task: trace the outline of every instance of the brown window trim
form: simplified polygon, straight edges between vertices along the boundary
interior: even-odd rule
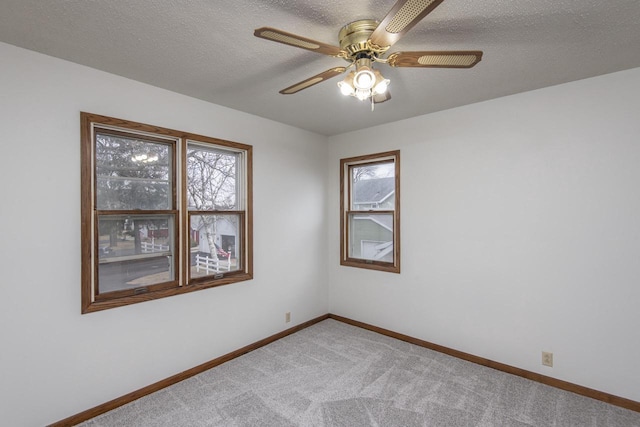
[[[400,150],[385,152],[341,159],[340,166],[340,265],[396,273],[400,273],[400,260],[401,256],[400,245]],[[349,217],[358,214],[381,215],[393,215],[393,262],[387,262],[349,257],[348,253],[349,237]],[[394,210],[351,210],[351,176],[350,171],[352,166],[371,165],[387,163],[392,160],[394,164],[395,191]]]
[[[81,130],[81,310],[83,314],[196,291],[253,279],[252,177],[252,146],[235,142],[89,113],[80,112]],[[188,282],[189,248],[188,216],[186,196],[186,157],[177,158],[177,148],[180,147],[180,153],[186,153],[187,140],[214,145],[220,148],[243,153],[244,167],[242,179],[244,183],[244,210],[234,211],[207,211],[208,214],[240,214],[243,220],[241,253],[242,269],[215,276],[209,276]],[[177,271],[176,280],[151,285],[129,290],[122,290],[101,294],[95,294],[93,278],[97,277],[98,259],[97,219],[99,214],[104,215],[131,214],[150,214],[173,215],[175,219],[174,261]],[[96,209],[95,190],[94,127],[114,136],[143,136],[143,140],[171,144],[173,164],[172,171],[173,192],[170,210],[140,210],[100,211]],[[180,206],[177,206],[178,192],[183,195],[180,199]],[[182,177],[177,181],[178,169]]]

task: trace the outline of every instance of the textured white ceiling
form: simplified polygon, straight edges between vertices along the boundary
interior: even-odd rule
[[[399,69],[380,65],[381,72],[391,80],[390,90],[393,98],[371,112],[369,104],[341,95],[336,85],[338,77],[292,95],[280,95],[279,90],[333,67],[347,64],[342,60],[253,37],[253,29],[268,26],[338,46],[337,33],[343,25],[354,20],[369,18],[382,19],[394,4],[395,0],[353,0],[349,1],[283,0],[0,0],[0,41],[33,50],[322,134],[333,135],[489,99],[640,66],[640,0],[446,0],[391,48],[389,52],[413,50],[483,50],[483,60],[473,69]]]

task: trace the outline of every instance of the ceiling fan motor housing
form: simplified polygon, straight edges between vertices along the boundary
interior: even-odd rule
[[[372,19],[365,19],[352,22],[341,28],[339,35],[340,48],[347,53],[347,60],[353,61],[364,56],[372,57],[376,57],[380,54],[384,53],[388,48],[382,49],[373,49],[369,41],[370,36],[380,23]]]

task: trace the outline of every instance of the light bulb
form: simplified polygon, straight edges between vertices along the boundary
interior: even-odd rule
[[[370,97],[371,93],[370,90],[366,89],[357,89],[355,95],[359,100],[363,101]]]
[[[375,76],[375,83],[373,86],[373,93],[376,94],[381,94],[385,93],[387,89],[390,82],[390,80],[383,77],[379,70],[373,70],[373,72]]]
[[[343,81],[340,82],[338,82],[338,85],[342,94],[346,96],[353,95],[355,89],[348,84]]]
[[[386,92],[388,87],[389,81],[390,83],[389,79],[383,79],[377,83],[374,88],[374,93],[378,94],[382,94]]]
[[[341,82],[338,82],[338,86],[340,89],[342,94],[346,96],[352,95],[352,97],[355,93],[355,90],[353,86],[353,81],[355,73],[354,71],[350,71]]]
[[[375,82],[375,75],[368,68],[362,67],[356,74],[354,78],[354,85],[357,89],[361,89],[368,90],[372,88]]]

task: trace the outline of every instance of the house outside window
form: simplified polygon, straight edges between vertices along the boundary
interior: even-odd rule
[[[252,279],[251,146],[144,124],[85,113],[81,113],[82,157],[82,312],[86,313],[246,280]]]
[[[344,159],[341,160],[341,265],[400,273],[400,234],[399,230],[400,208],[400,199],[399,195],[400,183],[399,165],[400,157],[399,151],[381,153]]]

